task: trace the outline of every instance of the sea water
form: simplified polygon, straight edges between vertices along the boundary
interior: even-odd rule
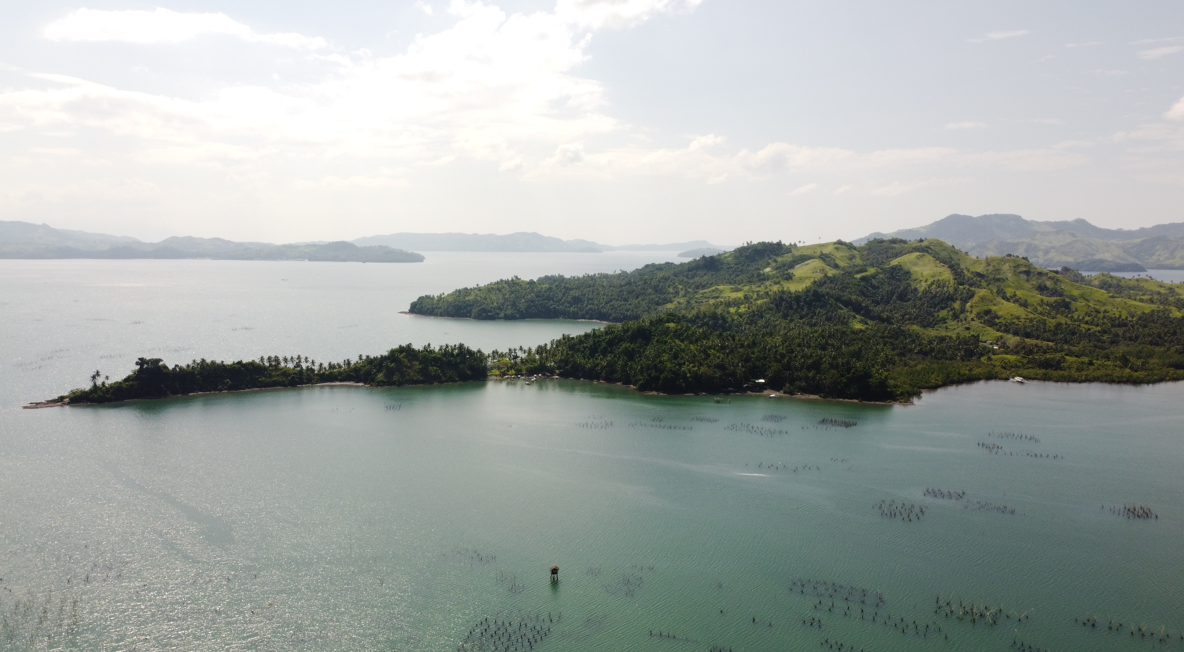
[[[503,381],[409,388],[319,387],[210,395],[96,407],[19,410],[16,404],[60,392],[69,372],[105,363],[126,368],[142,349],[166,350],[170,333],[183,358],[298,353],[316,357],[383,350],[380,323],[388,324],[393,342],[462,341],[489,348],[591,327],[567,322],[494,324],[400,316],[409,296],[449,289],[426,283],[392,291],[400,271],[288,265],[288,269],[191,262],[71,263],[40,269],[16,262],[4,265],[5,339],[23,348],[8,357],[0,435],[0,649],[615,650],[1116,650],[1183,649],[1184,613],[1184,403],[1180,383],[1148,386],[981,383],[927,393],[913,406],[886,406],[759,397],[653,396],[610,385],[566,380]],[[523,262],[494,257],[469,274],[451,270],[457,285],[493,280]],[[991,619],[946,616],[945,602],[989,606]],[[1111,511],[1125,504],[1150,506],[1158,518],[1131,520]],[[355,339],[324,331],[357,322]],[[47,277],[52,291],[29,293],[27,285]],[[144,285],[112,285],[138,273]],[[66,292],[90,278],[91,291]]]

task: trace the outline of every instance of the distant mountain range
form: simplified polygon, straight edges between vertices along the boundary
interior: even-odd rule
[[[908,240],[935,238],[949,243],[975,256],[1012,254],[1025,257],[1035,264],[1047,268],[1070,267],[1084,271],[1145,271],[1149,269],[1184,269],[1184,223],[1171,223],[1131,230],[1098,227],[1083,219],[1068,221],[1031,221],[1014,214],[996,214],[973,216],[954,214],[925,226],[888,233],[873,233],[855,242],[861,244],[875,238],[902,238]]]
[[[531,232],[518,232],[506,235],[453,233],[403,233],[369,236],[352,240],[355,245],[381,245],[419,251],[504,252],[545,252],[596,253],[610,251],[679,251],[708,248],[723,251],[727,249],[702,240],[679,243],[661,244],[643,244],[616,246],[602,244],[582,239],[564,240]]]
[[[425,259],[421,254],[380,246],[359,246],[345,241],[337,242],[279,245],[254,242],[235,242],[219,238],[171,237],[156,243],[148,243],[129,237],[56,229],[46,225],[15,221],[0,221],[0,258],[19,259],[181,259],[200,258],[238,260],[297,260],[339,262],[420,262]]]
[[[53,228],[48,225],[17,221],[0,221],[0,258],[37,259],[89,258],[108,259],[178,259],[199,258],[241,260],[297,260],[351,262],[421,262],[425,257],[413,251],[598,253],[608,251],[679,251],[686,255],[687,250],[720,252],[729,249],[701,240],[680,243],[613,246],[582,240],[564,240],[531,232],[519,232],[506,235],[450,233],[400,233],[364,237],[350,241],[301,243],[280,245],[260,242],[237,242],[219,238],[171,237],[156,243],[143,242],[135,238]]]

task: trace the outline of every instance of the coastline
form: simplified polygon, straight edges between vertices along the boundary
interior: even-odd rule
[[[780,398],[796,400],[886,406],[916,406],[916,400],[925,394],[951,387],[992,382],[1006,383],[1011,381],[1003,379],[978,379],[950,384],[921,390],[922,394],[904,401],[875,401],[845,398],[833,398],[812,394],[791,394],[773,390],[716,393],[703,392],[682,394],[671,394],[655,391],[642,391],[633,386],[617,382],[612,383],[600,380],[554,376],[516,376],[508,377],[491,375],[482,380],[464,381],[457,382],[511,382],[519,380],[535,382],[541,380],[561,380],[618,386],[643,395],[660,396],[734,396]],[[347,386],[364,388],[377,387],[425,387],[429,384],[413,384],[398,386],[376,386],[358,382],[342,381],[332,381],[322,383],[201,392],[155,397],[136,398],[102,403],[70,403],[67,395],[21,405],[22,409],[40,409],[58,407],[106,405],[140,401],[159,400],[206,395],[285,390],[314,387],[335,386]],[[1071,385],[1155,385],[1172,382],[1184,382],[1179,379],[1168,379],[1142,383],[1119,383],[1104,381],[1082,381],[1078,382],[1028,378],[1027,383],[1051,383]],[[434,383],[431,385],[446,385],[458,383]]]
[[[117,401],[111,401],[104,403],[70,403],[68,396],[64,395],[55,398],[23,405],[21,409],[39,409],[57,407],[106,405],[139,401],[160,400],[205,395],[255,392],[325,386],[341,386],[372,387],[363,383],[343,381],[333,381],[329,382],[289,386],[265,387],[203,392],[197,392],[159,397],[149,397],[129,399]]]
[[[492,320],[479,320],[469,317],[456,317],[440,315],[429,315],[407,311],[399,311],[398,314],[414,316],[418,317],[474,321],[480,322],[501,321],[523,322],[536,321],[555,321],[597,323],[609,325],[622,323],[593,319],[577,319],[555,318],[529,318],[514,320],[504,320],[500,319]]]
[[[642,391],[631,385],[589,379],[567,378],[556,376],[529,376],[513,377],[489,376],[481,381],[460,381],[464,382],[482,382],[527,380],[531,381],[546,380],[565,380],[598,384],[609,384],[624,388],[644,395],[663,396],[736,396],[782,398],[809,401],[836,402],[870,405],[899,406],[910,406],[915,404],[912,399],[905,401],[867,401],[855,399],[829,398],[808,394],[788,394],[774,390],[767,390],[759,392],[732,392],[725,394],[698,393],[686,394],[670,394],[654,391]],[[180,394],[158,397],[147,397],[97,403],[70,403],[68,396],[64,395],[54,398],[25,404],[20,408],[31,410],[58,407],[76,407],[106,405],[207,395],[255,392],[329,386],[376,387],[365,383],[342,381],[287,386],[252,388]],[[401,387],[421,387],[429,385],[404,385]]]

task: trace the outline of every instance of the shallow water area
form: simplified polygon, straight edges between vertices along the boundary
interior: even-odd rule
[[[935,392],[909,408],[780,399],[647,396],[606,384],[546,380],[396,389],[325,387],[206,396],[105,407],[26,411],[5,419],[0,447],[2,602],[11,631],[85,649],[454,649],[487,617],[520,627],[524,619],[551,618],[539,649],[816,649],[826,641],[873,650],[1008,650],[1013,637],[1044,649],[1143,650],[1148,639],[1105,631],[1107,616],[1180,634],[1179,598],[1184,592],[1179,427],[1179,384],[1141,388],[990,383]],[[1005,616],[994,626],[934,613],[936,597],[997,607]],[[1144,521],[1111,514],[1102,504],[1150,504],[1159,518]],[[884,510],[887,502],[926,508],[914,521]],[[933,488],[965,493],[961,501],[926,495]],[[1073,622],[1100,613],[1103,631]],[[50,617],[39,627],[35,618],[48,598]],[[857,423],[853,428],[820,424],[822,418]],[[561,567],[557,586],[547,580],[552,563]]]
[[[611,385],[567,380],[499,381],[398,389],[327,386],[208,395],[103,406],[21,410],[15,406],[31,392],[57,391],[109,352],[126,367],[138,351],[171,343],[208,358],[296,352],[321,357],[380,351],[393,342],[462,341],[483,347],[529,344],[593,325],[566,322],[498,323],[424,319],[398,314],[411,298],[436,289],[437,280],[398,280],[415,270],[293,267],[85,267],[37,271],[58,288],[40,301],[20,282],[0,283],[0,299],[18,307],[3,333],[16,358],[64,347],[38,367],[9,360],[0,413],[0,649],[461,650],[966,650],[1184,650],[1184,479],[1184,385],[1127,386],[989,382],[929,392],[910,407],[757,397],[654,396]],[[157,303],[119,289],[74,297],[64,291],[88,273],[104,283],[143,273],[170,284]],[[468,270],[444,269],[453,286],[530,273],[531,265],[504,257]],[[337,321],[360,324],[348,338],[326,328]],[[269,278],[304,278],[291,292]],[[90,328],[87,314],[120,320]],[[0,265],[9,280],[32,272]],[[438,336],[455,328],[470,329],[455,340]]]

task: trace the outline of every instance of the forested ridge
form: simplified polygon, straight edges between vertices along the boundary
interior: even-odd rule
[[[595,331],[492,357],[493,373],[545,373],[622,383],[642,389],[674,393],[726,391],[761,385],[786,392],[868,400],[903,400],[924,389],[970,380],[1013,376],[1070,381],[1150,382],[1184,377],[1184,294],[1179,286],[1142,279],[1124,279],[1106,274],[1086,278],[1073,270],[1048,271],[1015,256],[975,259],[938,240],[907,241],[878,239],[861,246],[840,242],[800,247],[778,243],[760,243],[682,264],[653,264],[632,272],[574,277],[550,276],[530,281],[515,278],[415,300],[412,313],[481,319],[578,318],[620,322]]]

